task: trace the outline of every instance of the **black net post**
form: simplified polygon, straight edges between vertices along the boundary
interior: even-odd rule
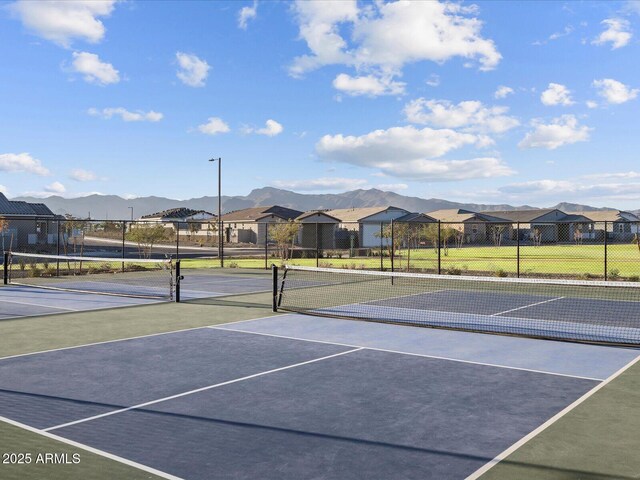
[[[56,228],[57,232],[56,249],[56,255],[60,256],[60,248],[61,226],[61,222],[59,219],[56,223],[57,227]],[[60,263],[58,259],[56,262],[56,275],[59,276],[60,274]]]
[[[438,220],[438,226],[437,224],[438,229],[437,236],[437,273],[441,275],[441,222],[442,221]]]
[[[9,253],[4,251],[3,256],[3,284],[6,285],[8,284],[9,264]]]
[[[606,220],[604,223],[604,241],[603,239],[604,247],[604,276],[605,282],[608,278],[608,243],[607,239],[608,235],[607,234],[608,223]]]
[[[395,236],[394,226],[394,222],[392,218],[390,228],[390,254],[391,270],[393,273],[394,269],[394,263],[395,245],[394,240],[395,242],[394,234]]]
[[[178,303],[181,301],[181,295],[180,297],[181,291],[181,281],[183,278],[181,275],[181,264],[180,260],[176,260],[175,271],[175,302]]]
[[[126,239],[126,221],[123,221],[122,224],[122,233],[121,231],[122,237],[122,254],[121,256],[123,260],[125,259]],[[123,261],[122,263],[122,271],[123,273],[125,269],[125,265]]]
[[[274,264],[271,265],[272,275],[272,311],[277,313],[278,307],[278,267]]]
[[[517,262],[516,269],[517,273],[516,275],[519,279],[520,275],[520,225],[519,221],[516,225],[516,264]]]

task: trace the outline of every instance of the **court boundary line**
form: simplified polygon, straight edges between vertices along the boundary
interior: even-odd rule
[[[85,444],[27,425],[5,417],[0,416],[0,421],[35,434],[81,449],[117,462],[158,476],[170,480],[185,480],[181,477],[178,477],[168,473],[153,468],[126,458],[118,456]]]
[[[632,360],[613,374],[577,399],[545,422],[513,444],[484,465],[465,478],[465,480],[476,480],[531,440],[536,437],[566,415],[591,397],[640,361],[640,354]]]
[[[390,353],[412,356],[470,364],[530,372],[578,379],[598,382],[602,382],[606,379],[566,374],[555,372],[504,365],[460,359],[449,357],[440,356],[406,352],[395,350],[351,344],[340,343],[325,341],[308,339],[283,335],[263,333],[229,328],[225,328],[223,324],[214,326],[208,326],[204,328],[216,330],[221,330],[265,336],[318,343],[357,348],[358,347],[362,349]]]
[[[558,297],[549,299],[531,304],[518,307],[501,312],[496,313],[489,315],[492,316],[499,316],[508,313],[521,310],[527,308],[533,307],[535,306],[544,304],[559,300],[566,298],[567,297],[561,296],[563,297]]]
[[[0,361],[27,356],[47,353],[66,350],[93,346],[124,341],[139,339],[143,338],[183,332],[214,327],[217,325],[203,325],[205,326],[192,327],[165,332],[161,332],[117,339],[101,341],[78,345],[45,350],[0,357]],[[248,319],[240,322],[271,318],[273,316],[266,316],[253,319]],[[230,323],[239,323],[237,322],[227,322]],[[110,309],[115,307],[106,307]],[[19,319],[24,317],[15,317]],[[50,314],[54,316],[58,314]]]
[[[0,297],[0,303],[9,303],[23,305],[35,306],[57,310],[64,310],[72,312],[78,312],[83,310],[69,308],[67,307],[59,307],[48,305],[39,304],[28,302],[14,301],[10,300],[6,300]],[[18,317],[8,317],[11,318],[20,318],[24,316],[20,316]]]
[[[353,349],[289,365],[277,368],[214,384],[173,395],[124,408],[74,421],[46,428],[41,430],[47,432],[63,428],[122,413],[133,410],[168,401],[209,390],[267,375],[309,364],[314,363],[363,350],[363,348],[353,348]]]

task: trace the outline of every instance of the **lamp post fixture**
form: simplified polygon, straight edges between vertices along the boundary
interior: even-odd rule
[[[222,229],[223,225],[221,217],[221,168],[222,158],[220,157],[218,158],[213,158],[209,159],[209,163],[210,162],[218,161],[218,217],[217,221],[218,225],[218,255],[220,262],[220,266],[224,268],[223,234]]]

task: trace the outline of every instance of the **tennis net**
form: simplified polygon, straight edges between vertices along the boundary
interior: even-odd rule
[[[174,263],[171,259],[122,259],[23,253],[9,253],[5,255],[4,270],[4,283],[27,286],[87,293],[148,298],[159,298],[173,300],[176,286],[176,277]]]
[[[274,276],[274,309],[314,315],[413,325],[574,341],[634,345],[640,345],[640,282],[625,282],[576,281],[552,279],[521,279],[494,277],[474,277],[316,268],[311,267],[287,266]]]

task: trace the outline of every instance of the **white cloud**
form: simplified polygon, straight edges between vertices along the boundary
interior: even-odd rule
[[[57,181],[54,182],[44,187],[45,192],[53,194],[61,194],[65,192],[66,192],[66,187],[61,183]]]
[[[360,70],[367,69],[380,71],[386,74],[399,74],[404,65],[421,61],[430,61],[441,63],[455,57],[478,62],[481,70],[492,70],[499,62],[501,57],[493,41],[481,36],[482,22],[475,17],[478,9],[473,6],[466,7],[458,4],[434,2],[373,2],[358,8],[357,1],[308,1],[300,0],[295,3],[294,10],[299,26],[300,38],[306,41],[310,54],[295,58],[290,68],[290,74],[297,77],[309,71],[326,65],[339,64],[354,66]],[[346,39],[341,35],[340,27],[349,23],[350,38]]]
[[[590,109],[594,109],[598,107],[598,103],[594,101],[590,100],[586,102],[586,106]]]
[[[325,177],[306,180],[278,180],[273,182],[272,185],[276,187],[292,190],[305,191],[341,190],[351,190],[361,188],[367,185],[367,181],[362,179],[339,178],[333,177]]]
[[[543,179],[506,185],[497,189],[502,195],[514,199],[553,198],[557,201],[568,200],[592,202],[596,198],[602,201],[640,201],[640,183],[636,182],[622,183],[593,183],[585,182],[579,179],[565,180]]]
[[[560,38],[570,35],[574,31],[574,27],[572,25],[568,25],[560,32],[555,32],[550,35],[547,39],[542,41],[538,40],[533,42],[533,45],[544,45],[551,41],[554,41]]]
[[[571,97],[571,92],[565,85],[554,83],[549,83],[548,88],[541,95],[540,99],[543,104],[549,106],[554,106],[558,105],[567,106],[574,104],[574,103]]]
[[[6,186],[0,184],[0,193],[2,193],[8,196],[8,190]]]
[[[176,56],[180,70],[177,71],[177,76],[185,85],[193,87],[201,87],[205,86],[205,81],[211,68],[206,61],[199,58],[195,55],[180,52],[176,52]]]
[[[440,85],[440,76],[436,74],[431,74],[425,83],[429,86],[434,87],[436,87]]]
[[[42,176],[50,175],[50,171],[41,164],[40,160],[33,158],[30,154],[26,153],[15,154],[11,153],[4,154],[0,154],[0,171],[11,172],[19,172],[30,173]]]
[[[604,45],[610,42],[612,50],[626,46],[630,42],[632,35],[629,22],[627,20],[619,18],[610,18],[602,21],[601,24],[605,25],[606,29],[590,43],[597,45]]]
[[[257,134],[265,135],[271,137],[279,135],[284,130],[282,125],[276,121],[271,119],[268,119],[264,128],[256,130]]]
[[[393,81],[391,76],[381,77],[370,75],[353,77],[345,73],[341,73],[333,80],[333,86],[338,90],[351,96],[357,96],[362,95],[372,97],[383,95],[403,95],[406,84],[402,82]]]
[[[561,146],[589,140],[589,133],[592,129],[586,126],[579,125],[577,118],[573,115],[564,115],[560,117],[553,119],[551,123],[545,124],[538,120],[533,121],[534,130],[526,134],[525,138],[517,145],[521,148],[545,148],[551,150],[558,148]]]
[[[590,179],[606,179],[610,178],[627,179],[631,179],[640,178],[640,172],[632,171],[627,172],[607,173],[602,173],[585,175],[581,178]]]
[[[436,127],[453,128],[463,128],[467,131],[474,132],[481,132],[502,133],[519,125],[519,121],[515,118],[505,115],[508,111],[508,107],[485,107],[480,101],[463,101],[456,105],[446,100],[427,100],[423,98],[419,98],[408,103],[403,110],[408,122],[419,124],[428,124]]]
[[[197,128],[202,133],[210,135],[215,135],[221,133],[226,133],[230,131],[229,127],[221,118],[217,117],[209,117],[207,123],[199,125]]]
[[[80,182],[84,182],[97,180],[97,176],[94,172],[82,169],[73,169],[70,173],[69,177],[74,180]]]
[[[469,160],[435,160],[450,151],[469,145],[485,146],[485,138],[481,136],[458,132],[448,129],[437,130],[426,128],[419,130],[412,126],[407,126],[374,131],[361,136],[325,135],[316,145],[316,151],[319,157],[325,160],[378,169],[386,175],[417,180],[445,181],[474,178],[483,178],[513,174],[511,169],[496,158],[476,158]]]
[[[100,110],[93,108],[91,108],[87,111],[89,115],[98,116],[105,119],[109,119],[115,116],[120,116],[122,120],[126,122],[143,121],[158,122],[163,118],[163,114],[158,112],[152,111],[145,112],[141,110],[138,110],[134,112],[129,111],[121,107],[114,108],[107,108]]]
[[[13,14],[19,17],[25,27],[37,35],[64,47],[68,48],[74,39],[80,39],[92,43],[97,43],[103,39],[105,32],[105,27],[98,17],[108,17],[114,9],[116,0],[94,0],[84,1],[80,0],[68,1],[39,1],[19,0],[8,7]]]
[[[254,1],[252,6],[246,6],[241,9],[238,14],[238,27],[246,30],[248,21],[253,20],[257,17],[257,0]]]
[[[598,93],[601,97],[605,98],[608,103],[613,104],[620,104],[635,99],[640,91],[640,89],[633,89],[622,83],[613,79],[602,79],[598,80],[594,80],[592,86],[599,89]]]
[[[98,55],[86,52],[73,52],[72,71],[82,74],[85,82],[97,84],[102,86],[114,83],[118,83],[120,80],[119,72],[109,63],[103,62],[99,59]]]
[[[406,190],[408,187],[408,185],[403,183],[395,183],[391,184],[379,184],[374,187],[380,190],[387,191],[389,191],[394,192],[400,190]]]
[[[511,87],[500,85],[497,89],[494,94],[494,98],[499,99],[501,99],[505,98],[509,95],[514,93],[514,91]]]

